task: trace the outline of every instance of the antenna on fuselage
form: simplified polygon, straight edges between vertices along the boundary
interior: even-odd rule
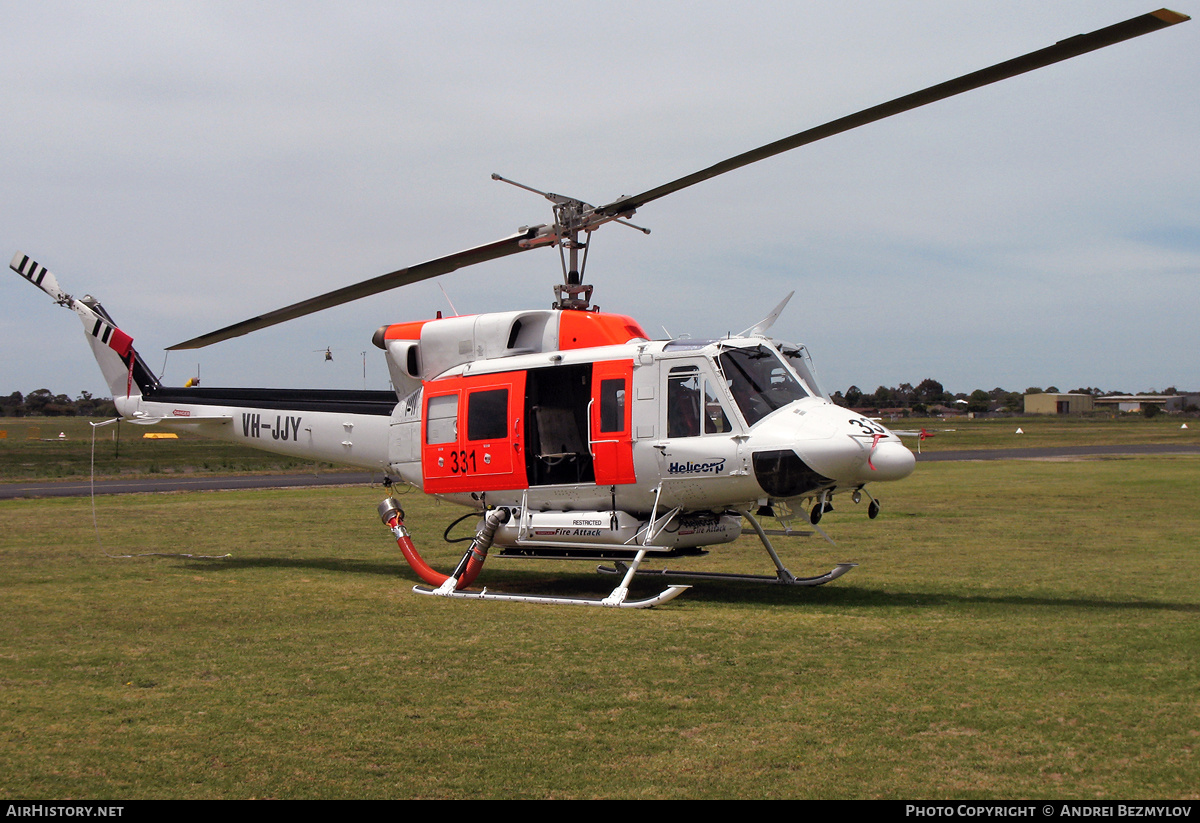
[[[738,337],[764,336],[766,331],[774,324],[794,294],[796,292],[793,291],[788,293],[785,297],[768,315],[753,326],[741,332]]]
[[[459,314],[451,299],[449,298],[448,294],[440,282],[439,281],[438,286],[446,300],[452,311],[454,316],[459,316]],[[439,316],[440,318],[440,311]]]

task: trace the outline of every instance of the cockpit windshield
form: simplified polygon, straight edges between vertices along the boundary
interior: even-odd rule
[[[819,384],[812,361],[811,357],[805,347],[781,341],[774,341],[776,348],[797,374],[806,388],[815,396],[821,397],[828,401],[829,397]]]
[[[770,413],[794,401],[811,396],[802,384],[796,379],[774,350],[762,345],[744,348],[728,348],[718,356],[717,362],[737,405],[748,425],[752,426]]]

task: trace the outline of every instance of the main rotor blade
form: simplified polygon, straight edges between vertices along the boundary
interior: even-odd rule
[[[597,214],[610,215],[629,214],[647,203],[711,178],[773,156],[861,126],[987,85],[1188,20],[1188,16],[1164,8],[1096,31],[1071,37],[1054,45],[930,87],[798,133],[728,159],[709,167],[637,195],[625,196],[595,210]]]
[[[500,240],[421,263],[326,293],[290,306],[266,313],[169,347],[167,351],[200,348],[319,311],[456,270],[460,268],[510,255],[534,247],[527,242],[535,237],[545,226],[535,226]]]
[[[590,213],[605,217],[626,216],[647,203],[716,176],[787,151],[916,108],[1191,19],[1187,16],[1164,8],[1115,25],[1064,40],[1052,46],[998,64],[858,112],[752,150],[637,195],[622,197]],[[539,225],[503,239],[367,280],[224,328],[172,346],[168,350],[199,348],[368,296],[532,248],[557,242],[557,230]]]

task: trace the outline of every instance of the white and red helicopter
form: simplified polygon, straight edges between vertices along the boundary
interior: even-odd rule
[[[807,521],[815,526],[836,493],[869,498],[869,517],[879,514],[879,502],[865,489],[868,483],[900,480],[912,473],[916,460],[897,435],[877,422],[834,405],[818,385],[806,349],[767,335],[788,300],[742,334],[715,340],[653,340],[633,318],[592,308],[592,287],[582,282],[590,233],[609,222],[623,223],[646,204],[712,177],[848,130],[1190,19],[1170,10],[1159,10],[1025,55],[792,135],[650,190],[599,206],[533,189],[553,203],[554,223],[522,228],[506,238],[361,282],[168,347],[198,348],[457,269],[544,246],[559,247],[564,277],[551,308],[396,323],[377,329],[372,340],[386,355],[394,392],[164,387],[98,300],[65,294],[47,269],[19,252],[10,267],[78,315],[122,417],[135,423],[164,424],[278,453],[381,471],[389,482],[402,482],[479,512],[477,534],[456,570],[445,576],[427,566],[410,539],[396,498],[388,497],[378,509],[416,573],[426,582],[416,592],[462,598],[515,600],[635,608],[665,603],[689,587],[673,584],[654,597],[630,601],[627,593],[634,574],[752,580],[799,586],[822,585],[853,567],[842,563],[824,575],[798,579],[783,566],[759,517],[774,517],[791,533],[790,512],[812,506]],[[508,557],[602,560],[623,578],[603,599],[501,593],[469,589],[491,548]],[[757,534],[776,567],[774,576],[639,570],[644,559],[697,555],[741,536],[744,519]]]

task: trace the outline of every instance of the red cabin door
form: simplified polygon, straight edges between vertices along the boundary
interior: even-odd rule
[[[593,364],[592,389],[589,418],[590,448],[593,459],[596,484],[601,485],[628,484],[636,481],[633,463],[631,428],[631,389],[633,364],[631,360],[597,362]]]
[[[523,448],[524,434],[522,420],[525,379],[524,371],[499,374],[454,378],[425,384],[423,424],[422,465],[426,493],[468,492],[523,488],[527,486]]]

